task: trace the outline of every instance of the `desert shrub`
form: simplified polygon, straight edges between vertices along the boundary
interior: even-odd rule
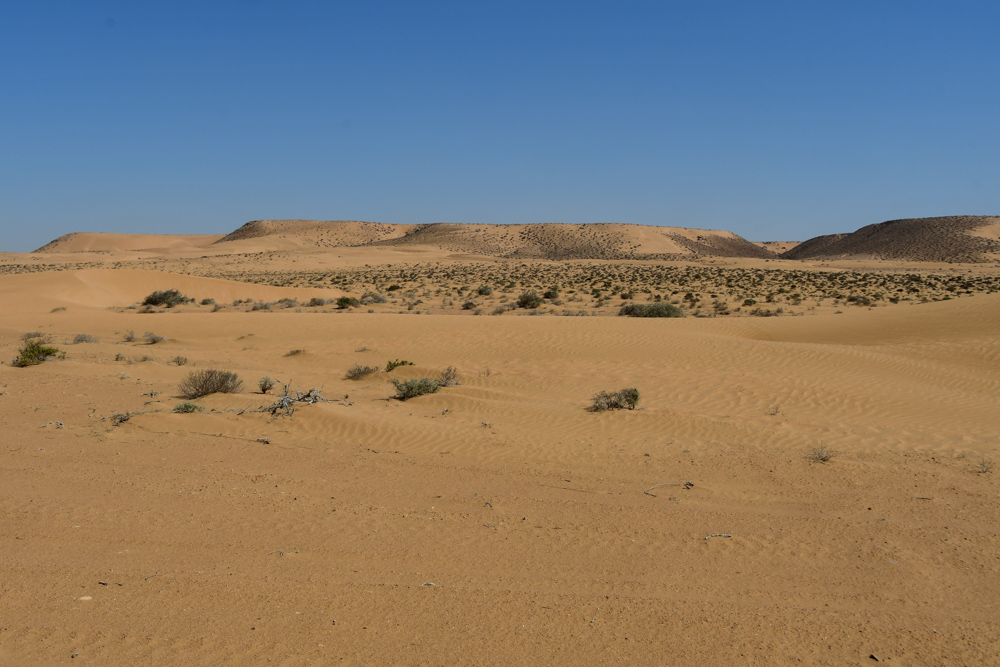
[[[402,366],[411,366],[415,365],[412,361],[395,359],[387,362],[386,369],[386,373],[390,372],[396,368]]]
[[[469,301],[462,304],[462,310],[473,310],[477,308],[477,304],[473,301]]]
[[[253,304],[251,311],[271,311],[271,303],[267,302],[258,302]]]
[[[258,387],[262,395],[263,394],[267,394],[275,385],[275,381],[267,376],[263,376],[258,382]]]
[[[457,368],[450,366],[443,371],[439,381],[440,386],[445,387],[455,386],[460,384],[457,378]]]
[[[426,394],[435,393],[442,387],[437,380],[425,377],[423,378],[405,380],[393,379],[391,381],[397,392],[395,398],[403,401]]]
[[[780,315],[783,311],[782,307],[772,310],[773,309],[765,309],[758,307],[748,312],[750,316],[761,317],[772,317]]]
[[[25,367],[40,364],[52,357],[63,356],[65,355],[57,348],[45,345],[40,340],[32,339],[26,341],[18,352],[18,356],[11,362],[14,367]]]
[[[621,316],[654,318],[677,318],[684,317],[683,310],[671,304],[663,302],[657,303],[645,304],[633,303],[622,306],[618,314]]]
[[[371,374],[381,371],[380,367],[355,364],[349,368],[346,373],[346,379],[353,380],[359,379]]]
[[[826,446],[816,446],[811,448],[808,457],[811,461],[816,462],[825,463],[831,460],[836,454]]]
[[[238,393],[242,388],[242,382],[236,374],[231,372],[212,369],[191,372],[179,385],[180,395],[186,399],[196,399],[214,393]]]
[[[975,466],[976,471],[981,474],[989,473],[994,467],[994,463],[992,459],[983,456]]]
[[[288,357],[300,355],[305,353],[305,349],[292,349],[283,356]]]
[[[870,306],[874,304],[873,299],[865,295],[850,295],[846,300],[847,303],[851,303],[858,306]]]
[[[337,307],[342,310],[359,306],[360,302],[356,298],[347,296],[342,296],[337,299],[336,302]]]
[[[529,309],[537,309],[542,303],[542,298],[533,290],[529,290],[522,293],[517,300],[517,305],[522,308]]]
[[[34,332],[29,332],[22,335],[21,339],[26,341],[27,340],[35,338],[44,338],[44,333],[36,331]]]
[[[160,336],[152,332],[146,332],[143,336],[143,338],[147,343],[152,345],[163,341],[166,339],[162,336]]]
[[[378,304],[382,304],[387,303],[387,298],[379,294],[373,293],[365,293],[362,298],[361,302],[367,304],[373,303]]]
[[[191,401],[186,401],[176,405],[173,410],[174,413],[178,413],[185,414],[203,411],[203,407]]]
[[[130,330],[126,332],[123,336],[123,340],[126,342],[132,342],[135,340],[135,336],[134,332]]]
[[[182,366],[187,364],[188,360],[186,357],[178,355],[171,359],[171,363],[172,363],[178,366]]]
[[[492,294],[492,288],[488,286],[480,286],[477,290],[477,294],[481,296],[488,296]]]
[[[297,300],[293,298],[283,298],[276,301],[277,305],[283,308],[292,308],[298,306],[299,304]]]
[[[318,297],[314,297],[310,299],[307,305],[310,307],[320,307],[326,305],[327,302],[326,299]]]
[[[743,301],[743,306],[752,306],[756,304],[757,302],[756,300],[749,298],[748,298]]]
[[[559,294],[557,289],[552,288],[543,293],[543,298],[551,300],[558,298]]]
[[[385,290],[389,292],[396,291],[402,289],[400,285],[396,284],[394,284],[389,286],[389,287]]]
[[[147,296],[143,301],[141,305],[148,306],[165,306],[169,308],[186,303],[191,302],[194,300],[185,296],[176,290],[166,290],[164,291],[156,291]]]
[[[200,304],[203,305],[215,305],[216,303],[214,299],[210,298],[205,298],[201,300]]]
[[[73,339],[73,344],[93,343],[97,343],[98,339],[92,335],[86,334],[76,334]]]
[[[627,388],[614,392],[610,392],[602,391],[593,397],[590,410],[596,412],[621,409],[625,409],[634,410],[640,400],[639,391],[635,388]]]

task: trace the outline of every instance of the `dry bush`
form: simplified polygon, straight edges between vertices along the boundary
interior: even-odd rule
[[[152,345],[164,341],[165,337],[156,334],[152,332],[146,332],[143,336],[143,338],[147,343]]]
[[[438,381],[434,379],[425,377],[414,379],[404,380],[392,379],[391,381],[397,392],[395,398],[402,401],[423,395],[437,392],[441,387]]]
[[[983,457],[975,466],[977,473],[984,474],[990,472],[993,468],[994,464],[993,460],[985,457]]]
[[[76,334],[73,339],[73,344],[92,343],[97,343],[98,339],[92,335],[86,334]]]
[[[614,392],[610,392],[602,391],[595,395],[592,400],[591,411],[598,412],[612,410],[625,409],[634,410],[640,399],[639,391],[635,388],[627,388]]]
[[[287,357],[295,356],[300,355],[305,353],[305,349],[297,349],[299,348],[288,351],[284,356]]]
[[[360,379],[369,375],[381,371],[380,367],[356,364],[355,364],[347,370],[345,377],[350,380]]]
[[[810,451],[808,457],[813,462],[825,463],[831,460],[836,454],[826,446],[813,446]]]
[[[263,376],[258,382],[258,387],[261,394],[267,394],[275,385],[275,381],[267,376]]]
[[[171,364],[172,363],[178,366],[182,366],[188,363],[188,359],[183,356],[176,356],[171,359]]]
[[[191,372],[179,385],[180,396],[186,399],[195,399],[215,393],[237,393],[242,390],[242,382],[236,374],[231,372],[213,369]]]
[[[128,342],[132,342],[135,340],[135,336],[134,332],[130,330],[126,332],[123,336],[123,341]]]
[[[450,366],[441,373],[438,383],[442,387],[458,386],[460,383],[457,378],[457,368]]]

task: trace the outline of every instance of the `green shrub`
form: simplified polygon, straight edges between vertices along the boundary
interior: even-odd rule
[[[596,412],[621,409],[625,409],[634,410],[640,400],[639,391],[635,388],[627,388],[616,392],[609,392],[603,391],[594,396],[590,410]]]
[[[402,401],[427,394],[436,393],[441,387],[438,381],[431,378],[422,378],[405,380],[393,379],[391,381],[397,392],[395,398]]]
[[[488,286],[480,286],[477,290],[477,294],[481,296],[488,296],[492,294],[492,288]]]
[[[149,306],[165,306],[168,308],[194,301],[194,299],[185,296],[176,290],[167,290],[163,291],[156,291],[147,296],[142,303],[142,305]]]
[[[219,370],[209,369],[190,373],[179,385],[180,396],[186,399],[196,399],[214,393],[236,393],[242,390],[242,382],[235,373]]]
[[[476,303],[472,301],[469,301],[462,304],[462,310],[473,310],[477,307]]]
[[[214,299],[210,298],[205,298],[201,300],[200,304],[203,305],[215,305],[216,303]]]
[[[342,296],[336,300],[336,304],[339,309],[345,309],[357,307],[361,304],[356,298],[347,296]]]
[[[529,309],[537,309],[542,303],[542,298],[533,290],[522,292],[517,301],[517,305],[522,308]]]
[[[63,357],[66,355],[57,348],[45,345],[41,340],[27,340],[19,350],[18,355],[11,363],[16,367],[25,367],[40,364],[52,357]]]
[[[325,298],[314,297],[310,299],[307,305],[310,307],[320,307],[326,305],[327,302]]]
[[[675,318],[684,317],[684,312],[679,308],[669,303],[659,302],[661,303],[643,304],[634,303],[623,306],[619,311],[619,316],[640,317],[665,318]]]
[[[558,299],[559,295],[557,288],[551,288],[543,294],[543,298],[551,300]]]
[[[185,414],[203,411],[203,407],[191,401],[187,401],[177,404],[172,412]]]
[[[387,362],[386,369],[386,373],[390,372],[396,368],[402,366],[411,366],[415,365],[412,361],[402,360],[396,359],[398,360],[392,360]]]

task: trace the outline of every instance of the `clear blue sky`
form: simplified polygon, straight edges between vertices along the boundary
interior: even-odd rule
[[[27,251],[70,231],[225,233],[254,218],[358,219],[391,222],[625,222],[729,229],[754,240],[797,240],[898,217],[1000,213],[1000,2],[719,2],[319,1],[112,2],[9,0],[0,6],[0,251]]]

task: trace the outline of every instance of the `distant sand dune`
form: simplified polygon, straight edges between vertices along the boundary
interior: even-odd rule
[[[893,220],[866,226],[850,234],[836,234],[817,237],[804,242],[781,255],[786,259],[846,258],[859,259],[895,259],[919,261],[977,262],[986,260],[989,254],[1000,253],[1000,241],[997,237],[1000,229],[1000,216],[948,216],[942,217]]]
[[[512,224],[508,225],[443,223],[416,225],[402,225],[349,221],[261,220],[251,222],[218,240],[218,244],[254,239],[259,242],[266,238],[291,246],[307,247],[410,246],[432,246],[458,253],[513,258],[574,259],[620,259],[649,258],[671,255],[689,256],[694,255],[770,258],[778,255],[731,232],[612,223],[582,224]]]

